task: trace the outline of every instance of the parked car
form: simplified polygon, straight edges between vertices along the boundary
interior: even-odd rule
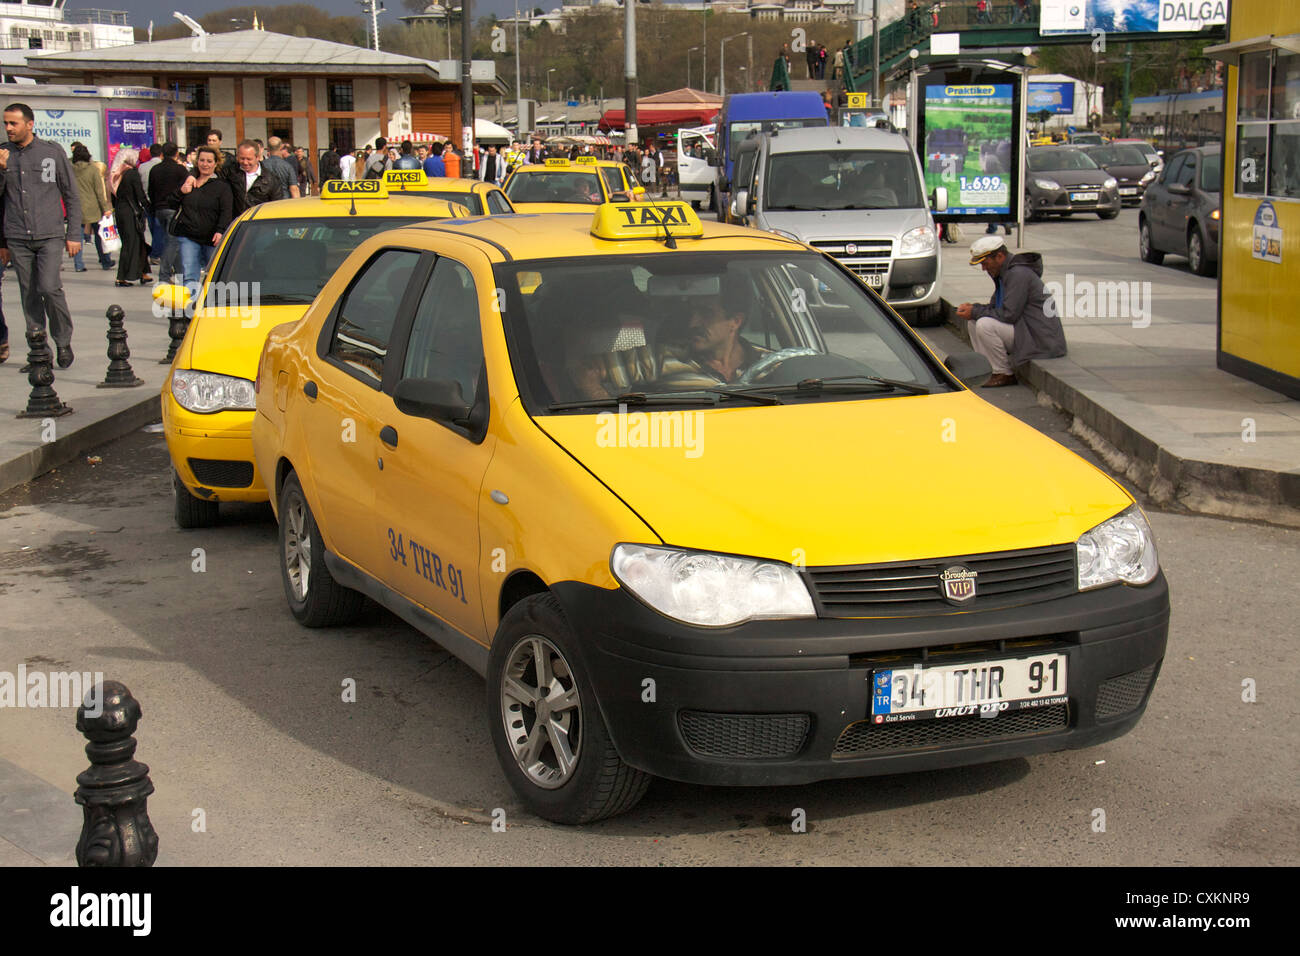
[[[1079,132],[1068,135],[1068,145],[1081,146],[1104,145],[1107,141],[1099,133],[1093,132]]]
[[[1158,174],[1162,172],[1165,166],[1163,150],[1159,150],[1153,145],[1145,140],[1139,139],[1126,139],[1113,139],[1110,145],[1131,145],[1142,151],[1152,169]]]
[[[1142,259],[1153,264],[1161,264],[1166,254],[1185,255],[1192,270],[1202,276],[1214,275],[1218,265],[1221,212],[1221,146],[1215,144],[1178,152],[1157,180],[1151,183],[1143,197],[1139,214],[1139,245]]]
[[[1128,205],[1138,205],[1147,186],[1157,175],[1149,164],[1145,155],[1133,145],[1111,145],[1084,147],[1084,152],[1118,182],[1118,192],[1122,203]]]
[[[1027,152],[1026,207],[1027,218],[1031,221],[1050,213],[1068,216],[1078,212],[1095,212],[1101,219],[1114,219],[1122,208],[1117,182],[1081,149],[1071,146],[1034,147]]]

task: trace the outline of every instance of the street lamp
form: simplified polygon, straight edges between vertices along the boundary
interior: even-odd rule
[[[703,49],[699,46],[693,46],[687,50],[687,57],[686,59],[687,69],[686,88],[690,88],[690,53]]]
[[[549,74],[556,71],[556,68],[548,68],[546,72],[546,95],[547,103],[550,104],[549,83]]]
[[[702,9],[703,35],[701,51],[702,51],[702,71],[701,73],[702,81],[701,89],[707,94],[707,18],[708,6],[712,0],[703,0],[701,5]]]
[[[719,95],[725,96],[725,43],[730,40],[749,35],[749,31],[745,31],[723,38],[720,42],[720,66],[719,89]]]

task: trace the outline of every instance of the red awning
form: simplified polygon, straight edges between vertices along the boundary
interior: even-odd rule
[[[695,109],[637,109],[637,122],[639,127],[670,126],[699,126],[714,122],[720,107],[702,106]],[[599,122],[599,130],[622,130],[625,126],[625,110],[607,110]]]

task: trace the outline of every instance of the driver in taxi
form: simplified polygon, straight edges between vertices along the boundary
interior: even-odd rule
[[[723,303],[742,301],[734,296],[700,298],[692,305],[685,345],[667,347],[659,362],[661,373],[656,385],[668,389],[684,389],[713,386],[734,382],[770,351],[754,345],[739,336],[746,317],[743,308],[737,306],[728,310]]]

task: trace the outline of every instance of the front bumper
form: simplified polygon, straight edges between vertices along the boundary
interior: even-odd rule
[[[646,608],[622,589],[607,590],[570,582],[552,587],[580,638],[580,651],[613,741],[625,762],[654,775],[697,784],[767,786],[942,768],[1095,745],[1126,733],[1141,717],[1165,652],[1169,611],[1168,587],[1162,574],[1146,587],[1115,586],[1009,609],[908,618],[753,622],[733,628],[706,630],[678,624]],[[1067,655],[1068,702],[989,718],[962,716],[877,726],[869,719],[873,667],[905,667],[924,659],[936,664],[942,648],[942,663],[1009,658],[1048,651]],[[1031,650],[1014,644],[1033,641]]]
[[[195,497],[215,501],[266,502],[269,496],[254,459],[251,432],[255,411],[233,410],[204,414],[191,412],[179,405],[170,393],[170,378],[162,398],[162,415],[165,438],[172,463],[182,483]]]
[[[1076,213],[1119,212],[1122,207],[1121,199],[1116,190],[1094,188],[1072,187],[1054,191],[1043,190],[1032,186],[1028,195],[1028,210],[1034,214],[1061,213],[1067,214]],[[1075,201],[1070,198],[1072,193],[1096,193],[1098,197],[1097,201]]]

